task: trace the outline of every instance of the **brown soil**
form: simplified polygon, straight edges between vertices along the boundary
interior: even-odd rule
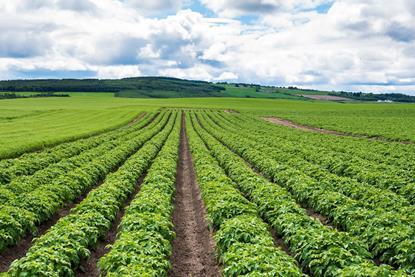
[[[332,226],[333,227],[330,223],[330,222],[329,218],[316,212],[312,209],[311,208],[307,208],[307,214],[311,217],[315,218],[321,222],[324,225]]]
[[[73,201],[72,203],[68,203],[63,206],[52,218],[38,226],[35,234],[30,234],[24,237],[17,245],[7,248],[0,256],[0,272],[7,272],[11,264],[14,260],[19,259],[25,256],[28,250],[32,245],[33,239],[41,236],[47,232],[52,226],[56,224],[59,219],[69,214],[71,209],[81,202],[87,195],[90,190],[87,191]],[[103,183],[100,180],[91,190],[97,187]]]
[[[275,230],[271,228],[270,231],[271,234],[273,238],[275,246],[276,246],[285,252],[289,255],[294,257],[294,256],[291,252],[288,246],[283,240],[275,231]]]
[[[134,125],[136,123],[144,117],[147,113],[146,112],[142,112],[130,122],[126,125],[129,126]]]
[[[303,94],[298,95],[300,96],[311,99],[318,100],[335,101],[355,101],[352,99],[343,97],[328,95],[321,95]]]
[[[80,266],[76,269],[75,274],[76,276],[89,277],[97,277],[101,275],[97,265],[98,262],[101,257],[108,253],[109,249],[105,247],[114,243],[116,239],[117,229],[124,215],[126,207],[128,207],[139,191],[140,186],[145,177],[146,173],[137,180],[135,191],[128,198],[123,204],[121,209],[117,212],[116,217],[105,237],[101,238],[97,243],[93,249],[91,249],[91,253],[90,257],[86,260],[81,261]]]
[[[205,219],[206,215],[204,204],[200,192],[200,188],[197,184],[185,128],[184,116],[182,118],[182,125],[178,167],[176,185],[175,208],[173,216],[174,230],[176,233],[176,237],[173,241],[173,254],[171,258],[172,268],[169,273],[169,276],[220,276],[220,270],[214,256],[215,250],[215,244],[212,235],[209,230]]]
[[[240,113],[238,111],[230,109],[227,109],[223,111],[226,113]]]
[[[340,136],[344,136],[358,138],[363,138],[371,140],[386,142],[395,142],[403,144],[413,144],[413,141],[404,141],[396,139],[382,137],[380,136],[369,136],[361,134],[356,134],[338,131],[325,129],[304,125],[299,124],[292,121],[276,117],[263,117],[264,120],[272,123],[284,126],[302,130],[307,131]]]

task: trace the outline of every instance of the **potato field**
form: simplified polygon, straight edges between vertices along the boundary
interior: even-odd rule
[[[214,108],[167,107],[155,109],[140,109],[135,120],[120,127],[108,128],[91,136],[56,141],[53,145],[14,157],[0,159],[0,266],[1,276],[415,276],[415,148],[412,142],[380,140],[361,136],[330,134],[293,128],[266,121],[262,115],[234,110]]]

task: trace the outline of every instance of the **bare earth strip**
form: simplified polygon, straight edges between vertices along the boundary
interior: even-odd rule
[[[303,94],[298,95],[304,97],[311,99],[318,100],[335,101],[355,101],[352,99],[343,97],[328,95],[321,95]]]
[[[184,125],[184,117],[182,118],[182,124],[178,170],[177,174],[175,204],[175,208],[173,216],[174,230],[176,233],[176,237],[173,242],[173,254],[171,258],[172,268],[169,273],[169,276],[220,276],[220,270],[214,256],[215,251],[213,238],[205,220],[206,216],[205,209],[198,184],[197,184],[188,142]]]
[[[7,248],[4,252],[0,254],[0,272],[7,272],[10,266],[13,261],[24,257],[29,249],[33,243],[33,239],[40,237],[44,234],[63,217],[67,216],[72,208],[73,208],[83,200],[88,194],[91,190],[98,187],[102,184],[102,179],[93,187],[85,192],[77,198],[71,203],[67,203],[50,219],[43,223],[38,226],[35,234],[30,234],[26,235],[23,239],[19,241],[17,245]]]
[[[338,131],[325,129],[304,125],[298,124],[292,121],[280,118],[274,116],[272,117],[263,117],[264,120],[272,123],[284,126],[302,130],[311,132],[315,132],[324,134],[328,134],[340,136],[359,138],[365,138],[371,140],[386,142],[394,142],[404,144],[413,144],[413,141],[405,141],[377,136],[369,136],[361,134],[356,134]]]
[[[126,208],[130,205],[131,201],[135,198],[139,191],[141,185],[146,175],[146,173],[137,180],[135,190],[127,199],[123,204],[121,209],[117,213],[116,217],[109,230],[104,237],[99,240],[95,246],[91,250],[91,254],[89,258],[85,260],[81,261],[80,265],[75,272],[77,277],[98,277],[102,275],[99,269],[97,264],[100,258],[109,252],[108,245],[111,245],[115,242],[117,234],[117,229],[124,215]]]
[[[142,112],[131,121],[127,124],[127,126],[131,126],[133,125],[142,119],[147,113],[146,112]]]

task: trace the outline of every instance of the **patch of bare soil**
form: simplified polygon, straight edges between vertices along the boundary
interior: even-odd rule
[[[97,277],[101,275],[101,273],[97,266],[99,259],[103,256],[108,253],[109,249],[106,248],[106,246],[114,243],[116,239],[117,229],[124,215],[126,207],[128,207],[139,191],[140,186],[145,177],[146,173],[137,180],[135,191],[128,198],[123,204],[121,209],[117,213],[116,217],[105,237],[99,239],[97,243],[93,249],[91,249],[91,253],[90,257],[86,260],[81,261],[80,266],[76,269],[75,274],[76,276],[89,277]]]
[[[276,232],[274,229],[270,228],[270,232],[273,238],[275,246],[276,246],[285,252],[289,255],[294,257],[294,256],[290,250],[288,246],[284,241]]]
[[[240,113],[238,111],[230,109],[227,109],[223,111],[226,113]]]
[[[318,100],[335,101],[355,101],[352,99],[343,97],[328,95],[320,95],[304,94],[300,94],[300,96],[311,99]]]
[[[307,210],[307,214],[311,217],[315,218],[320,221],[323,225],[327,225],[333,227],[330,223],[330,222],[329,218],[321,214],[314,211],[313,209],[309,208]]]
[[[141,112],[140,114],[127,124],[127,126],[131,126],[133,125],[143,118],[147,113],[145,112]]]
[[[363,138],[371,140],[386,142],[394,142],[404,144],[413,144],[413,141],[405,141],[388,138],[377,136],[369,136],[361,134],[356,134],[344,132],[325,129],[304,125],[299,124],[292,121],[280,118],[274,116],[272,117],[264,117],[263,119],[268,122],[288,127],[302,130],[311,132],[315,132],[323,134],[329,134],[339,136],[352,137],[359,138]]]
[[[174,230],[176,233],[176,237],[173,241],[173,253],[171,258],[172,268],[169,273],[169,276],[220,276],[220,270],[215,258],[215,244],[211,233],[208,228],[205,218],[206,214],[204,205],[196,179],[185,128],[184,116],[182,119],[182,125],[178,167],[176,183],[175,209],[173,216]]]

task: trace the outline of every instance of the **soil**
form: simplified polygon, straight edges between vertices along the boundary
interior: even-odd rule
[[[147,113],[145,112],[141,112],[141,113],[130,122],[129,122],[127,126],[129,126],[133,125],[143,118]]]
[[[279,235],[278,236],[274,229],[273,230],[271,227],[270,232],[273,238],[275,246],[276,246],[282,250],[289,255],[294,257],[294,256],[291,251],[290,251],[288,246]]]
[[[226,113],[240,113],[238,111],[230,109],[227,109],[223,111]]]
[[[330,223],[330,222],[329,218],[321,214],[316,212],[312,209],[311,208],[307,208],[307,214],[311,217],[315,218],[320,221],[323,225],[325,225],[333,227]]]
[[[369,136],[361,134],[356,134],[338,131],[325,129],[304,125],[298,124],[292,121],[276,117],[264,117],[263,120],[276,124],[297,129],[324,134],[329,134],[338,136],[342,136],[358,138],[363,138],[371,140],[386,142],[394,142],[404,144],[413,144],[413,141],[404,141],[396,139],[389,138],[378,136]]]
[[[328,95],[321,95],[305,94],[301,94],[298,96],[300,96],[311,99],[318,100],[336,101],[350,101],[348,102],[355,101],[352,99],[343,97]]]
[[[215,245],[212,234],[209,230],[206,220],[206,211],[204,205],[196,179],[185,128],[184,116],[182,118],[182,125],[177,176],[176,183],[175,208],[173,215],[174,230],[176,233],[176,237],[173,241],[173,253],[171,258],[172,268],[169,273],[169,276],[220,276],[220,270],[218,264],[215,259]]]
[[[116,239],[117,229],[124,215],[126,207],[128,207],[139,191],[140,186],[146,175],[146,173],[137,180],[136,188],[134,192],[128,198],[123,204],[121,209],[117,213],[116,217],[109,230],[104,237],[99,240],[93,249],[91,249],[91,253],[90,257],[86,260],[81,261],[80,266],[76,269],[75,274],[76,276],[89,277],[96,277],[101,276],[101,273],[97,266],[99,259],[103,256],[108,253],[109,249],[105,247],[114,243]]]

